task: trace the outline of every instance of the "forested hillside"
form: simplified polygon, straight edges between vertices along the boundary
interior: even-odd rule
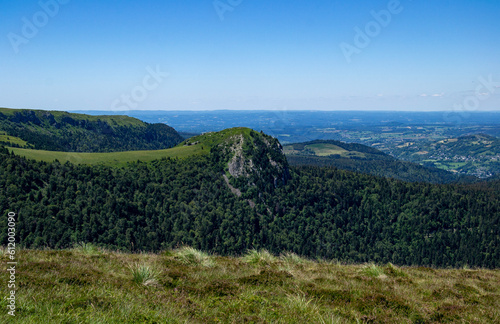
[[[270,137],[245,129],[234,129],[224,133],[211,133],[185,143],[186,146],[207,145],[209,139],[213,141],[209,154],[196,155],[183,159],[164,159],[146,163],[136,162],[122,168],[38,162],[10,154],[2,149],[0,168],[0,209],[18,212],[17,237],[24,246],[60,248],[72,246],[75,242],[88,242],[108,247],[134,251],[140,250],[153,251],[185,245],[225,255],[238,255],[251,248],[265,248],[277,254],[288,250],[302,255],[356,262],[391,262],[402,265],[463,266],[500,267],[500,181],[471,185],[438,185],[404,182],[329,168],[307,167],[288,167],[278,142]],[[6,244],[6,223],[0,225],[0,244]]]
[[[450,183],[456,182],[469,183],[477,181],[476,177],[455,174],[438,168],[422,166],[416,163],[401,161],[374,148],[360,144],[352,143],[345,143],[340,141],[330,140],[318,140],[309,142],[285,145],[284,150],[290,164],[296,166],[306,166],[335,167],[340,169],[370,174],[383,177],[388,177],[411,182]]]
[[[183,138],[172,128],[163,124],[148,124],[137,119],[125,116],[91,116],[57,111],[23,110],[0,108],[0,143],[12,147],[23,147],[43,150],[73,152],[111,152],[133,150],[153,150],[169,148],[181,142]]]

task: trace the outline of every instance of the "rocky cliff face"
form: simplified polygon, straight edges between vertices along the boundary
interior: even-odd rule
[[[290,177],[287,160],[283,152],[283,148],[278,140],[267,135],[243,128],[238,133],[237,131],[227,137],[225,141],[216,146],[216,149],[223,158],[224,162],[225,171],[232,185],[243,193],[250,191],[261,193],[264,192],[272,192],[275,188],[286,184]]]

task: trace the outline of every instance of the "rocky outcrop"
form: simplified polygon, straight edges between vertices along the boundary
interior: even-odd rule
[[[277,187],[285,184],[290,177],[287,160],[283,152],[283,148],[278,140],[262,133],[259,133],[252,130],[244,129],[244,131],[232,135],[223,143],[219,144],[219,147],[222,151],[226,161],[226,175],[231,181],[233,189],[237,189],[244,193],[255,187],[258,193],[271,192]]]

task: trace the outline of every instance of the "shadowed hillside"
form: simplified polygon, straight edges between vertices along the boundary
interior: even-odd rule
[[[72,152],[111,152],[133,150],[154,150],[170,148],[181,142],[183,138],[172,128],[163,124],[148,124],[137,119],[125,116],[93,116],[56,111],[26,110],[0,108],[0,144],[15,147],[21,147],[42,150]]]

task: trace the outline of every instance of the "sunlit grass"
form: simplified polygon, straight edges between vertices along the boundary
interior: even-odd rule
[[[294,253],[288,252],[281,255],[280,258],[282,261],[290,265],[303,265],[313,262]]]
[[[500,315],[500,270],[468,269],[436,269],[420,267],[400,267],[390,264],[343,265],[327,261],[317,262],[289,253],[276,257],[266,251],[251,250],[243,257],[236,258],[215,256],[189,247],[155,254],[132,254],[101,250],[91,245],[82,244],[69,250],[19,250],[19,257],[16,301],[17,311],[15,321],[22,323],[290,323],[497,323]],[[13,322],[6,312],[0,312],[0,323]],[[6,309],[6,299],[1,298],[0,308]]]
[[[104,253],[104,250],[91,243],[90,243],[81,242],[74,245],[73,250],[81,253],[87,255],[98,255]]]
[[[155,285],[159,282],[157,279],[160,273],[160,272],[152,266],[145,264],[135,263],[129,266],[132,273],[134,283],[145,285],[146,286],[151,285]]]
[[[374,264],[368,264],[361,269],[362,273],[368,276],[375,277],[379,277],[385,275],[383,269],[380,267]]]
[[[212,267],[216,264],[211,257],[206,253],[196,249],[189,247],[184,247],[173,251],[173,255],[182,263],[186,265],[193,266]]]
[[[265,249],[259,250],[252,249],[252,250],[247,251],[246,255],[243,256],[243,260],[247,263],[254,265],[269,265],[276,262],[278,259],[266,250]]]

